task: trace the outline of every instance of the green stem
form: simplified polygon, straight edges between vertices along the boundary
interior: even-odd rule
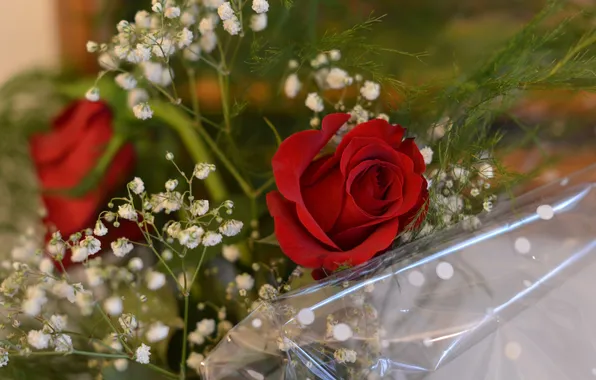
[[[199,272],[204,258],[206,253],[206,248],[208,247],[204,247],[203,250],[200,260],[196,268],[190,283],[190,286],[192,286],[197,277]]]
[[[224,116],[225,132],[229,134],[231,131],[231,116],[229,108],[229,102],[228,90],[229,82],[227,78],[220,72],[218,72],[218,81],[220,89],[222,106],[223,116]]]
[[[94,357],[113,358],[130,359],[130,357],[126,355],[120,354],[99,353],[95,352],[81,351],[77,350],[73,350],[71,353],[75,355],[81,355]]]
[[[193,159],[197,162],[215,162],[204,143],[197,135],[192,126],[193,124],[191,119],[174,105],[156,101],[151,104],[154,112],[154,117],[161,119],[172,127],[179,135]],[[216,172],[211,174],[204,181],[207,188],[214,202],[221,202],[229,198],[229,194],[221,176]],[[211,148],[213,144],[208,144]]]
[[[97,307],[104,319],[108,324],[112,330],[117,336],[119,341],[128,353],[132,354],[133,351],[131,349],[121,337],[116,327],[114,326],[109,317],[98,304]]]
[[[180,377],[179,375],[180,380],[184,380],[186,377],[186,356],[187,344],[188,326],[189,300],[190,296],[186,288],[184,294],[184,324],[183,328],[182,351],[182,355],[180,365]]]
[[[253,191],[251,185],[245,180],[225,154],[221,151],[217,144],[205,130],[201,125],[194,124],[202,140],[198,139],[192,127],[193,123],[191,119],[173,105],[161,102],[155,102],[152,104],[154,111],[154,116],[163,120],[168,123],[179,132],[187,147],[195,159],[194,154],[201,155],[202,159],[198,160],[204,162],[213,162],[213,159],[209,156],[203,142],[204,141],[230,173],[236,180],[243,191],[247,196],[252,197]],[[218,177],[218,186],[209,187],[214,202],[221,202],[229,198],[228,194],[220,177]],[[213,177],[217,173],[211,173],[205,182],[207,182]]]
[[[261,186],[257,189],[255,190],[253,194],[254,198],[257,198],[266,190],[272,185],[275,183],[275,179],[276,178],[272,177]]]

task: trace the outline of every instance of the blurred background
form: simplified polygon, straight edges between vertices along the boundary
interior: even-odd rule
[[[371,34],[374,43],[404,51],[428,53],[421,61],[398,55],[383,55],[378,58],[384,70],[396,74],[399,79],[410,84],[426,84],[464,72],[477,64],[478,60],[497,49],[544,6],[545,0],[449,0],[438,2],[434,0],[403,0],[397,1],[375,0],[322,0],[318,19],[329,21],[317,27],[322,31],[332,28],[341,29],[360,22],[370,14],[385,15],[384,21],[373,28]],[[0,65],[0,84],[4,84],[15,75],[27,70],[39,68],[57,70],[81,77],[88,75],[92,77],[98,70],[95,56],[86,52],[85,44],[88,40],[105,41],[112,35],[115,23],[121,19],[132,19],[137,10],[148,7],[148,1],[134,0],[29,0],[25,2],[0,2],[0,14],[1,36],[4,53]],[[518,104],[514,113],[533,125],[542,124],[539,134],[541,145],[524,152],[513,152],[507,161],[525,170],[546,153],[553,162],[551,168],[544,171],[542,181],[557,177],[593,162],[596,157],[593,146],[596,135],[596,97],[585,93],[549,92],[534,92]],[[277,89],[265,82],[254,84],[246,94],[256,106],[271,104]],[[216,82],[204,77],[200,87],[208,106],[219,106]],[[594,0],[573,0],[574,9],[588,11],[594,6]],[[499,128],[509,128],[505,119]]]

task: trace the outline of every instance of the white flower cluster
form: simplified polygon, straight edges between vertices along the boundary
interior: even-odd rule
[[[310,61],[310,67],[301,70],[301,66],[296,60],[291,60],[288,65],[289,74],[285,77],[284,89],[285,95],[292,99],[297,97],[305,86],[299,77],[302,76],[305,83],[313,78],[316,85],[315,90],[306,92],[305,106],[315,113],[310,122],[312,128],[316,128],[320,123],[319,114],[324,113],[327,103],[336,110],[349,112],[352,116],[351,120],[339,134],[335,140],[338,142],[344,134],[356,124],[364,122],[375,117],[389,119],[385,114],[378,114],[367,110],[380,96],[381,89],[380,84],[370,80],[364,80],[361,74],[351,75],[340,67],[341,54],[340,50],[331,50],[318,55]],[[355,104],[349,109],[345,104],[348,93],[348,88],[356,86],[358,94]],[[331,92],[332,97],[326,98],[328,91],[336,91],[337,95]]]
[[[149,97],[148,89],[155,88],[162,92],[173,83],[174,72],[170,63],[172,59],[178,58],[193,62],[202,59],[212,62],[210,55],[215,49],[219,40],[217,27],[221,20],[223,30],[231,35],[243,35],[243,20],[247,20],[249,28],[255,32],[263,31],[267,26],[267,14],[269,6],[268,0],[252,0],[251,9],[242,9],[246,2],[225,2],[220,0],[196,1],[152,0],[151,11],[141,10],[136,13],[133,21],[121,20],[117,26],[117,33],[108,44],[99,44],[93,41],[87,42],[87,52],[99,54],[98,61],[103,70],[119,72],[115,77],[116,84],[128,92],[128,104],[137,118],[144,120],[153,117],[153,111],[148,103]],[[86,92],[86,98],[91,101],[98,101],[101,93],[96,85]],[[124,63],[131,67],[130,72],[125,71]],[[102,72],[98,79],[106,73]]]

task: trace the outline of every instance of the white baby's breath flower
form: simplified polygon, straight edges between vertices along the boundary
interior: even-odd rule
[[[420,152],[424,160],[425,164],[427,164],[427,165],[431,163],[433,158],[433,150],[429,147],[424,147],[424,148],[420,150]]]
[[[299,92],[302,86],[302,84],[299,79],[297,74],[293,73],[286,78],[286,80],[284,86],[284,91],[287,97],[290,98],[295,98]]]
[[[159,42],[159,43],[154,45],[152,49],[152,53],[157,57],[164,58],[172,55],[175,51],[175,45],[172,39],[167,37],[163,37]]]
[[[196,19],[195,15],[192,12],[186,11],[182,13],[182,15],[180,17],[180,21],[182,25],[187,26],[187,27],[192,25],[195,24],[196,20]]]
[[[222,3],[223,5],[224,0],[203,0],[203,4],[207,7],[213,9],[217,9]]]
[[[59,298],[66,298],[69,302],[74,303],[76,300],[75,288],[71,285],[64,281],[54,283],[51,290],[54,295]]]
[[[161,2],[154,2],[152,6],[152,11],[156,13],[161,13],[163,10],[163,4],[162,6]]]
[[[0,368],[7,366],[9,361],[9,355],[8,350],[2,347],[0,347]]]
[[[207,53],[211,53],[215,48],[217,45],[217,36],[214,32],[210,32],[202,35],[199,42],[202,50]]]
[[[127,203],[128,204],[120,205],[118,208],[118,213],[119,217],[132,221],[135,221],[137,218],[137,214],[133,206],[132,205]]]
[[[86,48],[89,53],[97,52],[99,49],[99,44],[96,42],[92,41],[88,41],[86,44]]]
[[[389,122],[390,118],[388,117],[390,116],[384,113],[380,113],[377,115],[377,119],[385,120],[385,121]]]
[[[231,35],[235,35],[239,34],[241,30],[241,26],[239,21],[237,17],[233,15],[233,17],[226,20],[223,23],[224,30],[228,32]]]
[[[147,62],[151,57],[151,48],[148,46],[141,44],[137,44],[135,49],[131,51],[131,54],[127,55],[127,60],[132,63],[136,63]]]
[[[180,16],[181,12],[179,7],[171,6],[173,7],[167,7],[164,12],[164,16],[171,19],[176,18]]]
[[[151,290],[157,290],[164,286],[166,282],[166,278],[164,274],[160,272],[154,271],[148,271],[146,275],[146,278],[147,288]]]
[[[53,273],[54,269],[54,264],[53,260],[47,257],[43,257],[45,258],[42,258],[39,264],[39,269],[42,273],[51,274]]]
[[[128,106],[132,109],[135,106],[140,103],[146,102],[149,100],[149,96],[146,90],[137,88],[134,89],[128,92],[127,98],[127,102]]]
[[[380,93],[380,86],[378,83],[370,81],[365,81],[363,85],[360,90],[361,95],[366,99],[370,101],[376,100],[379,97]]]
[[[122,359],[118,359],[114,360],[113,364],[115,369],[119,372],[123,372],[127,370],[129,364],[128,363],[128,359],[126,359],[120,358]]]
[[[250,28],[255,32],[259,32],[263,30],[267,27],[267,21],[268,23],[267,15],[266,13],[262,13],[260,14],[252,15],[250,21]]]
[[[200,243],[203,236],[204,232],[203,228],[196,226],[192,226],[183,230],[178,234],[178,238],[180,243],[188,248],[193,249],[197,247]]]
[[[341,89],[345,87],[348,81],[349,76],[346,71],[339,68],[332,68],[329,72],[326,78],[326,82],[330,89]]]
[[[288,61],[288,67],[290,70],[294,70],[298,68],[299,66],[299,62],[297,60],[293,59],[292,59]]]
[[[111,247],[115,256],[119,257],[123,257],[133,250],[134,247],[132,243],[126,238],[118,238],[117,240],[111,243]]]
[[[46,292],[38,286],[29,286],[25,293],[25,299],[22,305],[22,308],[25,313],[30,316],[37,316],[41,311],[42,306],[46,304],[47,302]]]
[[[204,344],[205,340],[205,337],[197,330],[195,330],[188,335],[188,341],[195,345],[200,345]]]
[[[316,93],[312,92],[313,93],[309,93],[306,99],[305,104],[308,108],[315,112],[319,112],[323,111],[324,107],[322,98]]]
[[[138,272],[142,270],[144,265],[142,259],[138,257],[134,257],[136,258],[133,258],[129,261],[128,266],[129,269],[134,272]]]
[[[243,226],[242,222],[237,220],[231,219],[232,220],[227,220],[223,223],[220,225],[219,230],[223,235],[231,237],[237,235],[241,230]]]
[[[86,248],[88,252],[88,255],[93,255],[100,251],[101,249],[101,244],[99,240],[92,236],[86,236],[79,244],[81,248]]]
[[[222,248],[222,256],[228,261],[233,263],[237,261],[240,255],[240,251],[238,247],[235,245],[226,245],[224,244]]]
[[[69,335],[65,334],[60,334],[54,337],[53,343],[55,347],[55,351],[64,353],[69,352],[73,350],[73,346],[71,337]]]
[[[89,255],[89,251],[84,247],[78,246],[73,246],[71,249],[71,261],[74,262],[82,262],[86,260],[87,259]]]
[[[194,36],[192,31],[190,31],[186,26],[177,36],[178,48],[182,49],[189,46],[192,42]]]
[[[128,183],[129,188],[133,193],[138,195],[142,194],[145,190],[144,182],[143,182],[141,178],[137,177],[136,176],[133,180]]]
[[[177,238],[182,230],[181,225],[179,222],[174,222],[170,224],[169,224],[167,228],[166,229],[167,234],[171,237],[173,238]]]
[[[98,267],[90,267],[85,269],[85,273],[87,280],[87,284],[91,287],[95,287],[100,285],[103,284],[103,277],[104,277],[102,269]]]
[[[67,324],[68,317],[65,315],[52,315],[50,318],[49,324],[54,332],[60,332],[66,328]]]
[[[54,257],[61,256],[63,256],[65,252],[66,248],[65,243],[61,241],[57,240],[52,240],[47,244],[46,248],[49,254]]]
[[[105,225],[100,221],[102,220],[97,220],[93,233],[97,236],[104,236],[107,234],[108,230]]]
[[[137,83],[136,79],[135,78],[132,74],[128,73],[120,73],[122,74],[118,74],[115,78],[115,82],[122,88],[126,90],[130,90],[136,87]]]
[[[494,177],[494,170],[493,166],[487,163],[483,163],[479,165],[478,170],[479,176],[485,179],[490,179]]]
[[[213,32],[215,26],[213,21],[211,17],[205,17],[200,21],[199,26],[199,32],[203,35]]]
[[[169,179],[165,184],[165,186],[166,190],[171,191],[175,190],[178,184],[178,180],[174,179]]]
[[[139,103],[133,107],[133,112],[136,118],[140,119],[141,120],[145,120],[153,117],[153,111],[151,108],[148,103]]]
[[[183,54],[183,56],[186,60],[195,62],[199,60],[201,55],[201,47],[199,43],[193,43],[195,44],[191,44],[188,48],[184,49]]]
[[[330,51],[329,51],[328,55],[329,55],[330,60],[335,61],[339,61],[341,58],[341,53],[339,50],[335,49]]]
[[[252,9],[257,13],[263,13],[268,11],[269,9],[269,4],[267,0],[253,0],[252,5]]]
[[[259,290],[258,294],[261,299],[268,301],[275,299],[279,293],[277,289],[275,289],[272,285],[268,284],[264,284]]]
[[[211,319],[204,319],[197,323],[197,330],[200,334],[204,336],[208,336],[212,334],[215,330],[215,320]]]
[[[328,60],[326,54],[322,53],[319,53],[316,58],[310,62],[312,67],[315,68],[319,68],[319,67],[328,63]]]
[[[250,290],[254,287],[255,281],[253,277],[249,274],[248,273],[244,273],[240,275],[237,275],[235,279],[238,289]]]
[[[139,28],[147,29],[150,28],[151,24],[151,17],[150,13],[144,10],[141,10],[136,13],[134,18],[136,26]]]
[[[201,354],[194,352],[192,352],[189,356],[186,362],[186,363],[188,367],[193,369],[194,370],[198,373],[200,373],[201,365],[201,364],[204,360],[204,356]]]
[[[202,180],[206,179],[210,173],[216,170],[216,169],[215,165],[211,164],[203,163],[199,163],[195,165],[195,167],[193,173],[194,176],[199,179]]]
[[[202,241],[203,245],[206,246],[214,246],[222,242],[222,235],[218,233],[211,231],[207,231],[204,235]]]
[[[116,27],[119,33],[127,33],[129,32],[131,27],[129,22],[125,20],[120,20],[122,21],[119,21]]]
[[[47,334],[40,330],[32,330],[28,332],[27,339],[28,344],[34,348],[39,349],[39,350],[48,348],[51,340],[51,335]]]
[[[149,328],[146,334],[147,340],[151,343],[158,342],[168,337],[169,331],[169,327],[158,321],[152,324]]]
[[[206,214],[209,210],[210,205],[208,200],[196,200],[198,201],[193,201],[193,202],[190,209],[190,213],[194,216],[202,216]]]
[[[113,296],[108,298],[104,301],[103,306],[107,314],[113,316],[118,316],[122,314],[123,309],[123,305],[122,300],[119,296]]]
[[[341,364],[346,363],[355,363],[357,359],[357,355],[356,351],[348,349],[343,348],[336,350],[334,353],[334,357],[337,362],[337,363]]]
[[[235,16],[234,12],[231,6],[230,2],[225,2],[220,6],[218,7],[217,12],[222,21],[228,20]]]
[[[92,87],[86,92],[85,96],[87,100],[94,102],[98,101],[100,98],[100,93],[98,88],[96,87]]]
[[[151,352],[150,351],[151,348],[143,343],[142,342],[141,346],[136,349],[135,354],[135,360],[139,363],[144,364],[148,364],[150,361]]]
[[[118,62],[110,53],[105,52],[101,54],[100,54],[98,58],[98,63],[100,67],[106,70],[113,70],[117,69],[119,65]]]
[[[477,188],[475,187],[470,190],[470,195],[473,197],[475,197],[479,195],[480,194],[480,190]]]

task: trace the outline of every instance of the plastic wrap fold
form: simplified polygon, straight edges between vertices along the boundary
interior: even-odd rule
[[[317,284],[288,293],[269,303],[264,303],[231,331],[203,363],[203,377],[208,380],[233,379],[321,379],[478,380],[482,379],[535,380],[596,379],[596,186],[588,180],[596,178],[596,166],[500,205],[481,218],[482,224],[476,231],[469,231],[457,226],[405,245],[362,266],[340,273]]]

